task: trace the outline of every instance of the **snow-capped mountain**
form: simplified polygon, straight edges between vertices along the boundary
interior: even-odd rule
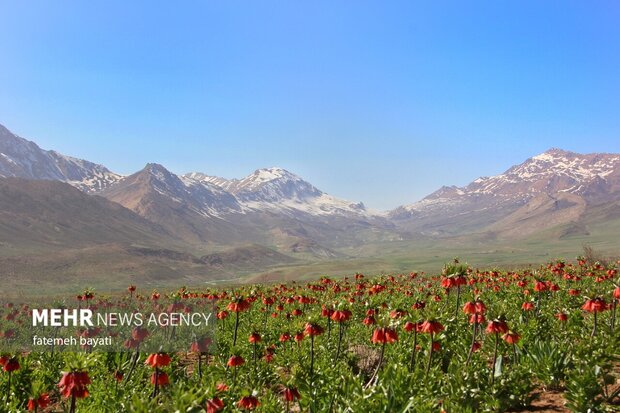
[[[500,175],[489,177],[481,177],[464,187],[443,187],[418,202],[390,211],[389,216],[393,221],[411,228],[432,234],[453,234],[475,229],[479,231],[489,229],[495,230],[503,225],[508,226],[523,225],[526,220],[536,222],[537,228],[533,224],[530,230],[541,229],[556,224],[577,221],[584,213],[588,206],[615,201],[620,193],[620,154],[580,154],[553,148],[509,169]]]
[[[227,179],[211,176],[201,173],[191,173],[184,175],[185,179],[204,183],[213,184],[218,186],[234,195],[247,209],[257,211],[276,211],[284,213],[304,213],[312,215],[345,215],[367,217],[371,216],[362,203],[356,203],[340,199],[323,192],[298,176],[282,168],[272,167],[257,170],[243,179]]]
[[[98,193],[112,201],[116,202],[165,228],[171,233],[191,241],[209,241],[209,235],[213,235],[214,227],[222,226],[221,217],[227,214],[242,212],[242,208],[235,197],[221,188],[211,184],[179,177],[158,164],[147,164],[142,170],[121,179],[114,185]]]
[[[12,133],[0,124],[0,177],[18,177],[30,179],[49,180],[56,180],[68,183],[86,192],[95,192],[106,188],[118,181],[122,177],[112,172],[103,166],[87,161],[63,155],[55,151],[43,150],[33,142],[24,139]]]

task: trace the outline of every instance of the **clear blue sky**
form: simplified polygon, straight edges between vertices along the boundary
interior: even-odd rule
[[[413,202],[445,184],[463,185],[481,175],[494,175],[552,146],[582,152],[620,152],[620,2],[614,1],[436,1],[243,1],[154,2],[150,1],[0,1],[0,123],[47,148],[102,163],[119,173],[132,173],[148,162],[159,162],[177,174],[195,170],[226,177],[241,177],[260,167],[281,166],[300,175],[328,193],[383,209]]]

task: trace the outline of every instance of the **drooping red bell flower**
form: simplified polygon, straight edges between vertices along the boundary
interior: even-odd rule
[[[253,344],[259,343],[262,340],[260,334],[256,332],[254,332],[250,334],[248,341]]]
[[[240,408],[247,410],[253,410],[258,407],[260,403],[256,397],[252,396],[244,396],[238,401],[237,406]]]
[[[155,371],[152,375],[150,380],[151,384],[156,385],[159,387],[165,386],[169,384],[169,379],[168,374],[162,371]]]
[[[534,289],[536,292],[543,292],[547,290],[548,288],[547,284],[541,281],[537,281],[535,284]]]
[[[4,372],[12,372],[16,371],[20,369],[20,365],[18,360],[15,356],[6,361],[3,367]]]
[[[220,411],[224,408],[224,402],[216,396],[211,399],[207,400],[206,405],[206,412],[209,413],[216,413]]]
[[[227,363],[228,366],[231,367],[236,367],[244,364],[245,362],[244,358],[242,356],[236,355],[234,355],[230,357]]]
[[[300,394],[297,389],[298,388],[292,387],[285,387],[284,391],[283,389],[283,394],[285,401],[290,402],[295,402],[293,401],[298,400],[301,398]]]
[[[151,366],[152,368],[168,366],[170,364],[171,360],[170,356],[168,354],[164,353],[151,353],[147,358],[145,362],[145,364]]]
[[[212,343],[212,339],[206,336],[200,338],[193,341],[190,348],[190,351],[196,353],[203,353],[207,352],[209,347]]]
[[[372,343],[378,344],[393,343],[398,341],[398,335],[396,331],[392,329],[384,327],[379,327],[374,330],[371,340]]]
[[[427,320],[422,323],[422,324],[420,328],[420,331],[424,333],[430,333],[435,334],[440,332],[444,330],[444,326],[439,322],[435,320]]]
[[[290,340],[291,338],[290,334],[288,333],[284,333],[280,335],[279,340],[281,342],[286,342]]]
[[[471,324],[478,323],[476,324],[481,324],[485,322],[486,320],[484,314],[482,314],[476,313],[478,314],[473,314],[470,316],[469,323]]]
[[[407,311],[400,309],[395,309],[390,312],[390,318],[395,319],[397,319],[407,315]]]
[[[131,335],[133,340],[137,342],[142,342],[149,334],[148,330],[145,328],[139,327],[135,327],[132,331]]]
[[[348,321],[351,316],[351,312],[347,310],[335,310],[331,316],[332,321],[340,323]]]
[[[121,382],[122,381],[124,377],[124,373],[120,370],[116,370],[114,374],[114,377],[117,382]]]
[[[495,320],[489,321],[486,328],[486,332],[489,334],[503,334],[508,332],[508,326],[506,322],[502,320],[497,319]]]
[[[39,397],[29,399],[27,406],[28,411],[35,411],[39,409],[45,409],[50,403],[50,399],[48,394],[47,393],[43,393],[38,396]]]
[[[620,286],[619,286],[615,288],[613,292],[613,296],[616,300],[620,300]]]
[[[89,394],[87,387],[91,382],[87,372],[85,371],[64,372],[57,386],[59,387],[62,396],[66,398],[74,397],[77,398],[86,398]]]
[[[476,311],[476,306],[475,302],[471,301],[466,303],[465,304],[463,307],[463,312],[466,314],[474,314],[478,311]]]
[[[239,298],[238,298],[234,301],[229,303],[227,307],[228,310],[234,312],[243,312],[249,309],[250,307],[250,303],[247,299]]]
[[[568,317],[566,313],[560,312],[561,313],[557,313],[555,316],[559,321],[563,322],[567,321]]]
[[[517,344],[520,339],[520,335],[515,332],[511,331],[509,331],[502,336],[502,338],[506,343],[511,344]]]
[[[368,326],[376,324],[376,319],[372,316],[366,316],[362,322],[364,325]]]
[[[535,307],[533,302],[529,301],[525,302],[524,302],[521,307],[523,311],[530,311],[534,310]]]
[[[324,333],[324,329],[319,324],[311,323],[306,323],[304,330],[305,335],[310,336],[316,336],[320,335]]]
[[[229,313],[227,311],[223,310],[221,311],[219,311],[216,316],[218,317],[216,318],[222,320],[228,317]]]
[[[591,313],[596,313],[604,311],[607,309],[607,305],[604,299],[603,299],[599,297],[595,297],[597,298],[590,299],[586,301],[582,308],[584,310]]]

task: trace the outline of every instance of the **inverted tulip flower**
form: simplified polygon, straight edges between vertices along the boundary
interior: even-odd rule
[[[492,384],[494,384],[495,378],[495,372],[497,357],[500,334],[508,333],[508,326],[506,322],[502,319],[496,319],[489,322],[486,329],[487,334],[495,334],[494,356],[493,354],[492,367],[491,378]]]
[[[582,307],[582,309],[593,314],[594,318],[593,329],[591,335],[592,337],[596,335],[597,331],[597,313],[607,310],[607,305],[604,299],[600,297],[595,298],[587,300]]]
[[[91,383],[88,373],[86,371],[75,370],[63,373],[62,377],[57,386],[59,387],[61,395],[66,398],[70,398],[70,404],[69,413],[74,413],[76,408],[76,403],[77,399],[87,398],[89,394],[87,386]]]
[[[374,382],[382,365],[385,351],[385,347],[387,343],[394,343],[398,341],[398,335],[396,331],[390,328],[384,327],[379,327],[374,330],[371,340],[372,344],[381,344],[381,351],[378,363],[376,368],[371,378],[367,384],[368,387]]]
[[[429,355],[428,362],[425,373],[427,376],[429,372],[431,367],[433,353],[433,339],[434,335],[444,330],[444,326],[439,322],[435,320],[427,320],[422,323],[420,330],[421,332],[430,334],[430,338]]]

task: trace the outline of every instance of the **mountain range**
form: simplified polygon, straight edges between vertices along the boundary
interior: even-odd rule
[[[115,173],[104,166],[40,148],[35,143],[19,137],[0,124],[0,260],[12,260],[14,273],[20,271],[16,259],[54,260],[47,255],[66,257],[75,264],[58,264],[58,272],[82,262],[79,257],[89,248],[109,251],[110,256],[121,254],[129,267],[115,271],[136,272],[164,278],[167,272],[181,275],[190,271],[202,277],[211,272],[221,274],[232,268],[225,276],[265,269],[272,265],[354,258],[356,249],[368,244],[385,245],[423,239],[434,243],[465,238],[489,241],[523,239],[543,235],[557,239],[589,235],[593,225],[618,218],[620,202],[620,154],[579,154],[554,148],[533,157],[497,176],[479,178],[464,187],[443,187],[418,202],[383,212],[370,210],[362,203],[347,201],[325,193],[295,174],[278,167],[259,169],[242,179],[227,179],[196,171],[178,176],[159,164],[147,164],[142,170],[127,176]]]

